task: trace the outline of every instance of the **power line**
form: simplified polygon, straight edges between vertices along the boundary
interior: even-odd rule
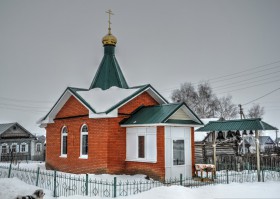
[[[0,99],[5,100],[13,101],[18,102],[24,102],[39,103],[55,103],[52,101],[44,101],[34,100],[22,99],[8,98],[4,97],[0,97]]]
[[[250,68],[245,70],[229,74],[220,76],[210,79],[208,79],[209,81],[221,78],[227,77],[238,74],[249,71],[260,68],[274,64],[279,63],[280,63],[280,60],[273,62],[259,66]],[[276,67],[278,67],[277,65]],[[275,68],[274,66],[273,68]]]
[[[242,90],[249,88],[255,87],[258,86],[267,84],[272,83],[279,81],[280,81],[280,80],[276,80],[274,81],[266,82],[261,84],[251,85],[253,86],[245,87],[241,88],[229,91],[218,93],[219,94],[229,93],[232,92]]]
[[[4,106],[6,107],[4,107],[0,105],[0,109],[5,109],[19,111],[33,112],[42,113],[47,113],[47,111],[32,110],[30,109],[26,110],[28,109],[21,109],[9,107]]]
[[[238,74],[253,70],[267,66],[278,63],[280,63],[280,60],[266,64],[254,67],[252,67],[248,69],[234,73],[229,74],[209,79],[207,80],[209,81],[212,83],[218,82],[218,79],[217,81],[210,81],[212,80],[223,78]],[[167,89],[158,90],[161,92],[165,92],[179,88],[177,87],[171,87],[169,88],[165,88]],[[250,74],[253,74],[264,71],[269,70],[273,68],[279,67],[279,65],[275,66],[274,66],[270,68],[259,71],[257,71]],[[226,80],[237,78],[237,77],[233,77],[235,78],[230,78]],[[197,84],[200,82],[195,82],[197,83],[193,83],[193,84]],[[239,76],[238,77],[240,77],[245,76],[243,75]],[[225,80],[219,80],[220,81],[227,81]]]
[[[243,85],[243,83],[240,84],[240,82],[236,83],[233,82],[231,85],[232,86],[228,86],[216,89],[213,88],[213,90],[218,91],[234,87],[239,87]],[[247,84],[260,83],[266,80],[271,80],[271,81],[273,80],[272,76],[271,78],[267,78],[260,80],[252,81],[247,83]],[[275,79],[275,81],[280,80],[279,77],[280,76],[276,77],[279,79]],[[265,81],[264,83],[266,83]]]
[[[266,71],[271,69],[273,68],[268,68],[270,69],[266,69],[258,71],[252,72],[248,74],[245,74],[238,76],[226,79],[219,80],[215,81],[210,81],[210,83],[215,83],[223,81],[226,81],[234,79],[241,77],[247,76],[261,72]],[[272,67],[274,68],[279,67],[280,65],[278,66]]]
[[[43,110],[40,108],[50,109],[50,107],[41,107],[27,106],[22,105],[24,106],[20,105],[10,104],[1,103],[0,101],[0,105],[3,106],[9,106],[21,108],[29,108],[33,109],[31,108],[35,109],[39,109]]]
[[[269,75],[275,74],[280,72],[280,71],[278,71],[271,73],[262,75],[255,77],[247,79],[240,81],[238,81],[238,84],[244,82],[245,82],[258,78],[263,77]],[[236,82],[232,82],[230,83],[221,85],[221,86],[214,87],[213,89],[224,87],[229,86],[227,85],[231,85]],[[259,81],[268,80],[266,79],[258,80],[260,79],[257,80]],[[248,83],[252,83],[254,82],[250,82]],[[279,75],[276,76],[279,77]],[[271,76],[270,78],[272,78]]]
[[[248,102],[242,105],[244,106],[249,104],[260,99],[265,97],[279,90],[280,90],[280,87],[262,96]]]

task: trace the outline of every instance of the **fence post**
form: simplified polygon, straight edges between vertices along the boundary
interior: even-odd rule
[[[228,170],[226,170],[226,176],[227,184],[229,184],[229,179]]]
[[[11,174],[12,164],[10,163],[8,175],[8,178],[10,178]]]
[[[54,192],[54,197],[56,197],[56,172],[58,171],[54,170],[54,190],[53,194]]]
[[[180,184],[182,187],[183,182],[182,184],[182,177],[183,179],[182,174],[180,174]]]
[[[40,167],[38,167],[37,170],[37,175],[36,182],[36,186],[38,186],[39,181],[39,177]]]
[[[86,177],[85,188],[86,196],[88,196],[88,174],[87,172]]]
[[[264,183],[264,170],[262,170],[262,180]]]
[[[115,198],[117,194],[116,191],[117,193],[117,179],[118,178],[114,177],[114,186],[113,184],[114,188],[113,192],[114,190],[113,194],[114,199]]]

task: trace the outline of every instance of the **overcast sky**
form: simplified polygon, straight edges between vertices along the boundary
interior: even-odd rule
[[[245,104],[270,92],[280,87],[280,1],[252,1],[228,1],[224,0],[216,1],[181,0],[167,1],[158,0],[154,1],[143,0],[139,1],[120,0],[116,1],[74,0],[50,0],[46,1],[30,0],[0,0],[0,122],[18,122],[35,134],[41,134],[45,132],[36,125],[36,121],[47,113],[60,96],[67,86],[89,88],[103,55],[102,38],[107,33],[108,15],[104,12],[110,8],[115,14],[112,18],[112,32],[118,39],[116,50],[116,55],[129,86],[151,83],[166,99],[170,97],[172,89],[179,88],[180,84],[188,81],[195,84],[204,80],[209,80],[215,92],[219,96],[231,94],[235,104]],[[265,107],[264,121],[280,128],[280,89],[255,102]],[[244,106],[245,112],[252,104]]]

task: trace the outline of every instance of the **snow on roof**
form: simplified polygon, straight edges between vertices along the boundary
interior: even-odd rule
[[[193,137],[195,137],[195,141],[198,142],[203,140],[206,136],[208,132],[195,132],[195,136]],[[201,119],[201,120],[204,124],[205,125],[211,121],[216,121],[220,118],[203,118],[205,119]],[[195,130],[199,128],[201,127],[196,127]]]
[[[102,90],[101,88],[96,88],[86,91],[77,91],[78,94],[93,108],[96,112],[101,113],[106,111],[112,107],[133,94],[139,90],[139,88],[133,89],[127,89],[119,88],[114,86],[106,90]]]

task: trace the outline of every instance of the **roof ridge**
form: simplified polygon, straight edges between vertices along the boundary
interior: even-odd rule
[[[251,118],[247,119],[241,119],[227,120],[219,121],[221,120],[213,121],[208,121],[211,122],[215,122],[216,123],[220,122],[222,122],[220,123],[229,121],[233,122],[248,121],[257,121],[257,120],[261,121],[261,118]]]
[[[9,122],[7,123],[0,123],[0,125],[5,125],[18,123],[16,122]]]

